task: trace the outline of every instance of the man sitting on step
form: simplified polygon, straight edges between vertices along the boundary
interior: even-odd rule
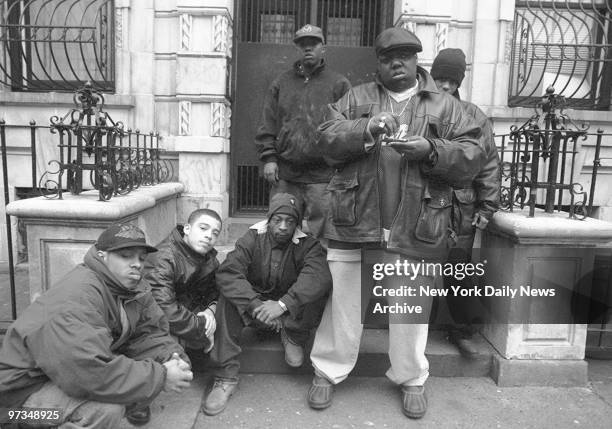
[[[301,231],[298,226],[302,219],[302,204],[293,194],[279,193],[271,198],[267,219],[252,226],[236,243],[236,247],[227,257],[217,272],[216,281],[221,293],[217,309],[217,330],[215,334],[215,346],[210,354],[213,364],[214,384],[202,408],[207,415],[215,415],[223,411],[238,382],[239,363],[238,357],[241,352],[240,335],[243,327],[248,326],[280,332],[281,341],[285,351],[285,360],[289,366],[298,367],[302,365],[304,357],[304,347],[312,329],[318,325],[327,293],[331,287],[331,277],[326,260],[325,251],[317,240]]]

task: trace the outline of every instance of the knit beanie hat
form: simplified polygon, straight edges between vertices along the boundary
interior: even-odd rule
[[[275,214],[284,214],[292,216],[297,220],[298,225],[300,224],[302,217],[302,204],[300,200],[293,195],[288,193],[277,193],[271,198],[267,217],[269,219]]]
[[[465,55],[461,49],[448,48],[440,51],[434,60],[430,73],[434,80],[441,79],[450,79],[455,81],[460,86],[465,76],[466,64]]]

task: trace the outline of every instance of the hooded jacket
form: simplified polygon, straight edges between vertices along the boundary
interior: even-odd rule
[[[207,341],[205,333],[205,318],[196,316],[198,312],[203,311],[217,300],[218,292],[215,282],[215,272],[219,265],[216,255],[216,250],[212,249],[205,255],[200,255],[187,245],[178,229],[174,229],[171,233],[158,247],[158,252],[149,255],[145,264],[145,277],[152,289],[153,296],[166,315],[170,325],[170,333],[188,342],[192,346],[206,345]]]
[[[328,186],[331,193],[332,203],[324,237],[337,241],[355,243],[384,243],[383,220],[382,202],[382,192],[399,193],[397,207],[385,207],[392,212],[387,248],[418,259],[443,260],[454,236],[451,217],[452,189],[468,186],[481,167],[485,154],[478,142],[480,130],[471,117],[465,114],[459,101],[448,95],[439,92],[432,77],[422,67],[417,67],[418,93],[409,100],[406,110],[409,118],[407,135],[420,135],[428,139],[434,150],[434,157],[419,161],[400,159],[400,187],[382,187],[380,181],[380,173],[384,168],[380,160],[381,145],[378,140],[370,149],[365,145],[369,135],[366,131],[370,118],[380,112],[387,96],[381,82],[376,81],[354,87],[336,103],[329,106],[327,120],[320,127],[319,149],[329,164],[337,169]]]
[[[261,161],[265,163],[273,161],[279,164],[279,179],[307,183],[327,183],[333,171],[325,162],[315,145],[317,128],[324,119],[325,106],[336,101],[350,89],[350,82],[342,75],[327,69],[324,60],[315,68],[310,75],[306,75],[300,61],[296,61],[292,70],[286,71],[272,82],[265,97],[260,123],[255,138],[255,144]]]
[[[168,335],[168,324],[163,313],[141,281],[135,289],[130,290],[121,285],[98,256],[93,245],[84,258],[84,263],[77,266],[48,291],[31,304],[8,329],[0,353],[0,406],[10,407],[19,406],[49,379],[67,394],[75,398],[128,405],[153,400],[165,385],[166,370],[162,363],[170,359],[174,351],[184,357],[183,349]],[[119,301],[123,303],[125,313],[122,321]]]

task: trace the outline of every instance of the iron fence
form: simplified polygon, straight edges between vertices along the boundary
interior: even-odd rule
[[[108,92],[114,91],[115,80],[114,37],[114,2],[110,0],[0,0],[0,83],[10,86],[13,91],[60,91],[71,92],[80,87],[87,81],[93,82],[96,87]]]
[[[501,188],[501,208],[512,212],[516,208],[529,207],[529,216],[534,217],[536,207],[542,208],[546,213],[559,212],[567,212],[569,217],[576,219],[585,219],[592,211],[598,171],[604,158],[600,156],[603,137],[612,135],[604,133],[601,129],[594,133],[589,131],[587,125],[576,125],[562,110],[568,103],[565,98],[554,93],[554,89],[549,87],[545,96],[541,98],[534,115],[521,126],[512,126],[509,134],[496,136],[500,146],[502,183]],[[582,169],[582,162],[578,162],[577,156],[580,152],[579,142],[595,138],[595,150],[591,175],[589,192],[576,180]]]
[[[560,95],[564,95],[570,107],[583,109],[609,110],[612,84],[612,0],[586,0],[540,1],[517,1],[515,9],[509,92],[509,106],[534,106],[547,87],[554,86]]]
[[[61,198],[66,191],[76,194],[88,189],[97,189],[100,200],[105,201],[116,195],[123,195],[141,186],[152,185],[170,180],[174,177],[174,170],[170,161],[159,146],[161,138],[159,133],[142,133],[138,130],[124,129],[122,122],[115,122],[104,108],[104,96],[89,83],[74,94],[75,108],[70,109],[63,117],[52,116],[49,125],[40,125],[33,121],[26,125],[8,124],[0,117],[0,144],[2,160],[2,178],[4,206],[11,201],[10,186],[15,184],[15,180],[9,181],[9,177],[19,169],[30,168],[29,176],[31,189],[36,192],[24,192],[29,196],[41,195],[50,198]],[[14,320],[17,315],[15,276],[14,243],[9,215],[5,215],[9,277],[10,317]],[[25,155],[30,158],[25,165],[13,158],[9,168],[7,145],[9,141],[12,155]],[[7,326],[8,321],[0,319],[0,331]]]

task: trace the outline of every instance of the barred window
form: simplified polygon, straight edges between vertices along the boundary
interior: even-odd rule
[[[113,18],[114,5],[112,0],[0,0],[0,83],[8,86],[14,91],[57,91],[72,92],[89,80],[95,88],[108,92],[114,92],[115,87],[114,70],[114,52],[113,48],[114,32]]]
[[[612,81],[612,10],[607,0],[565,0],[561,1],[516,1],[509,92],[509,106],[533,106],[550,86],[554,87],[556,93],[566,97],[569,107],[580,109],[609,110]]]

